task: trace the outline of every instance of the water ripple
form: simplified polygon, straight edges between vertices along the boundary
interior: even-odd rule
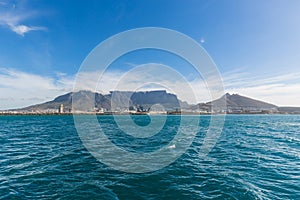
[[[201,117],[199,132],[190,148],[175,162],[159,171],[143,174],[129,174],[113,170],[102,164],[89,154],[82,144],[76,132],[71,116],[0,116],[0,199],[271,199],[300,199],[300,116],[293,116],[233,115],[227,117],[222,135],[215,147],[206,157],[200,157],[198,153],[207,130],[210,120],[208,116]],[[112,138],[115,143],[133,151],[154,151],[162,145],[168,145],[177,129],[177,125],[174,116],[164,130],[164,134],[154,136],[146,141],[138,140],[128,137],[120,137],[114,130],[112,118],[103,116],[98,119],[107,130],[108,136]],[[176,147],[169,150],[176,151]]]

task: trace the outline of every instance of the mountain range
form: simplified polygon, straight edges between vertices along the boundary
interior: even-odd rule
[[[227,93],[218,99],[209,102],[192,105],[178,99],[176,95],[169,93],[164,90],[158,90],[156,91],[141,91],[137,92],[125,91],[112,91],[108,94],[101,94],[96,92],[86,91],[71,92],[57,97],[54,100],[20,109],[15,109],[15,111],[29,111],[36,112],[34,111],[58,110],[62,104],[66,112],[71,112],[72,108],[72,103],[82,108],[82,111],[97,111],[101,110],[108,111],[124,111],[124,110],[141,108],[148,111],[152,105],[158,104],[162,105],[165,110],[177,110],[178,108],[189,111],[206,112],[212,112],[213,109],[218,112],[222,111],[220,106],[222,102],[226,102],[226,113],[240,113],[263,112],[261,111],[276,113],[300,113],[300,108],[294,107],[279,107],[275,105],[236,94],[231,94]],[[92,106],[86,102],[94,102]]]
[[[85,91],[71,92],[57,97],[53,100],[40,104],[34,105],[16,110],[32,111],[43,110],[47,110],[58,109],[62,103],[66,111],[73,109],[72,108],[73,99],[75,101],[76,105],[81,108],[85,111],[91,111],[95,109],[103,109],[107,111],[111,111],[113,109],[127,109],[130,107],[142,106],[146,109],[149,109],[152,105],[156,104],[160,104],[167,110],[171,110],[175,108],[183,107],[188,108],[189,104],[185,102],[179,100],[176,95],[168,93],[164,90],[160,90],[156,91],[137,92],[123,91],[112,91],[108,94],[104,95],[96,92],[96,93],[89,91]],[[95,104],[92,108],[88,102],[94,102]]]

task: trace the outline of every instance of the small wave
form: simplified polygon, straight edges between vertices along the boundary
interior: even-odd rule
[[[174,144],[167,147],[169,149],[175,149],[176,147],[176,145]]]

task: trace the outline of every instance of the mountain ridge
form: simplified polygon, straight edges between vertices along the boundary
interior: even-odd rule
[[[121,112],[130,108],[138,109],[140,107],[145,110],[149,110],[154,104],[160,104],[167,110],[176,110],[179,108],[188,111],[205,112],[209,113],[214,112],[241,113],[262,112],[264,111],[269,112],[296,113],[300,112],[300,108],[296,107],[281,107],[259,100],[237,94],[231,94],[227,93],[219,98],[209,102],[192,105],[182,101],[174,94],[169,93],[165,90],[143,91],[134,92],[130,91],[112,91],[108,94],[103,94],[86,90],[82,90],[77,92],[71,92],[58,96],[52,100],[47,102],[29,106],[24,108],[12,109],[14,111],[43,111],[54,112],[59,109],[62,104],[65,112],[72,112],[72,104],[73,99],[77,99],[76,104],[84,108],[83,111],[117,111]],[[86,102],[96,102],[93,107],[86,105]],[[223,101],[226,103],[226,110],[221,106]]]

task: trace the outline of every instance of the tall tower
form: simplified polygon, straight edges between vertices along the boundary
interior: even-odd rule
[[[63,104],[61,104],[59,109],[59,113],[64,113],[64,108]]]

